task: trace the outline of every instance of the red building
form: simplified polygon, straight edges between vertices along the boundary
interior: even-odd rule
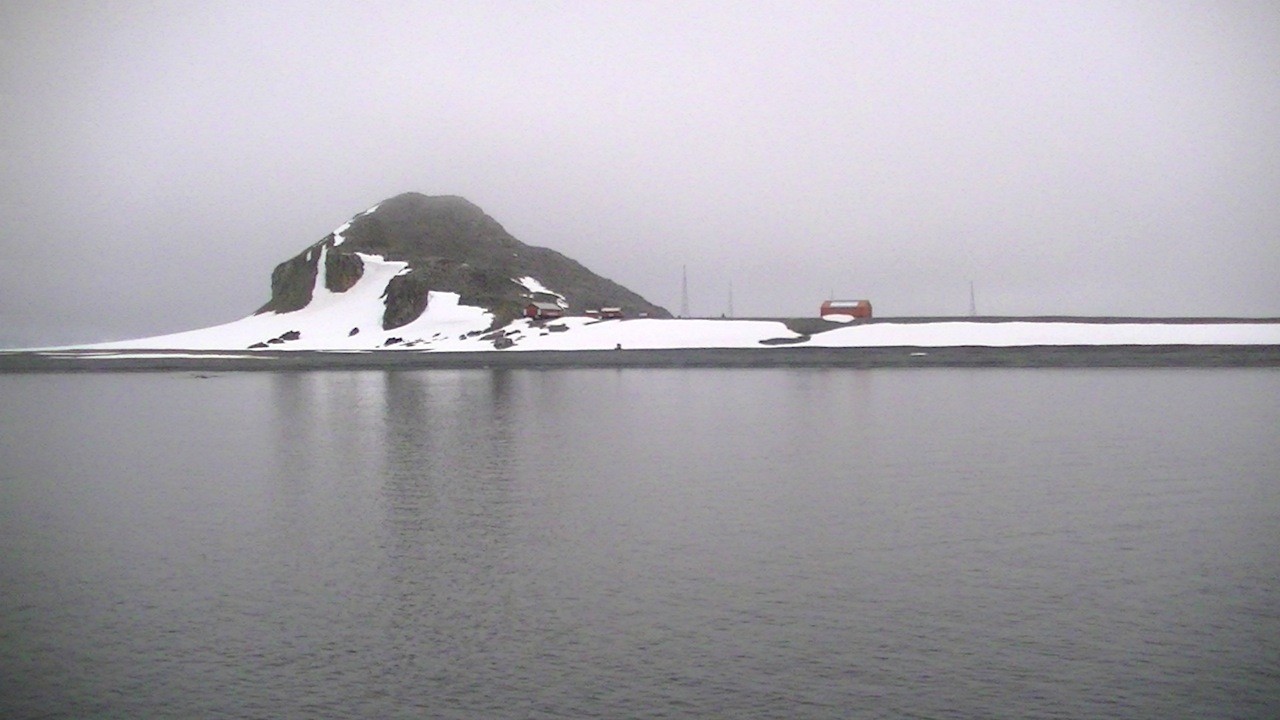
[[[524,309],[524,315],[529,318],[536,319],[551,319],[563,317],[564,311],[558,304],[538,301],[532,301],[527,303]]]
[[[822,303],[820,314],[824,319],[832,319],[840,321],[847,321],[851,319],[867,319],[872,317],[872,306],[868,300],[829,300]]]

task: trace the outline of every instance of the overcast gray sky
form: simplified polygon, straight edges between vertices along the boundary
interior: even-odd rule
[[[0,5],[0,343],[8,346],[124,338],[195,328],[242,318],[268,299],[270,270],[365,207],[403,191],[465,195],[526,243],[554,248],[674,311],[679,310],[681,266],[687,266],[693,314],[725,313],[730,283],[738,316],[811,315],[827,296],[871,298],[879,316],[966,314],[972,279],[982,314],[1280,315],[1280,8],[1275,2],[475,2],[8,2]]]

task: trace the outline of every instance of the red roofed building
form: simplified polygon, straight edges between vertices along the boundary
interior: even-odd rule
[[[821,318],[846,322],[853,319],[868,319],[872,317],[872,307],[869,300],[829,300],[822,303],[820,314]]]
[[[551,319],[563,317],[564,311],[558,304],[538,301],[532,301],[527,303],[524,309],[524,315],[529,318],[538,319]]]

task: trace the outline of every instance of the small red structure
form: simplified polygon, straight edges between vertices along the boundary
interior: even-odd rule
[[[858,300],[830,300],[823,302],[820,311],[820,316],[825,319],[846,322],[855,319],[867,319],[872,317],[872,307],[869,300],[862,299]]]
[[[536,319],[551,319],[563,317],[564,311],[558,304],[538,301],[532,301],[527,303],[524,309],[524,315],[529,318]]]

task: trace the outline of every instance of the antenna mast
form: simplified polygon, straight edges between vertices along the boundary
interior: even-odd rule
[[[687,266],[682,266],[682,291],[681,298],[680,317],[689,317],[689,301],[687,277]]]
[[[974,284],[971,280],[969,283],[970,294],[969,307],[969,316],[972,317],[976,316],[976,300],[974,290]]]

